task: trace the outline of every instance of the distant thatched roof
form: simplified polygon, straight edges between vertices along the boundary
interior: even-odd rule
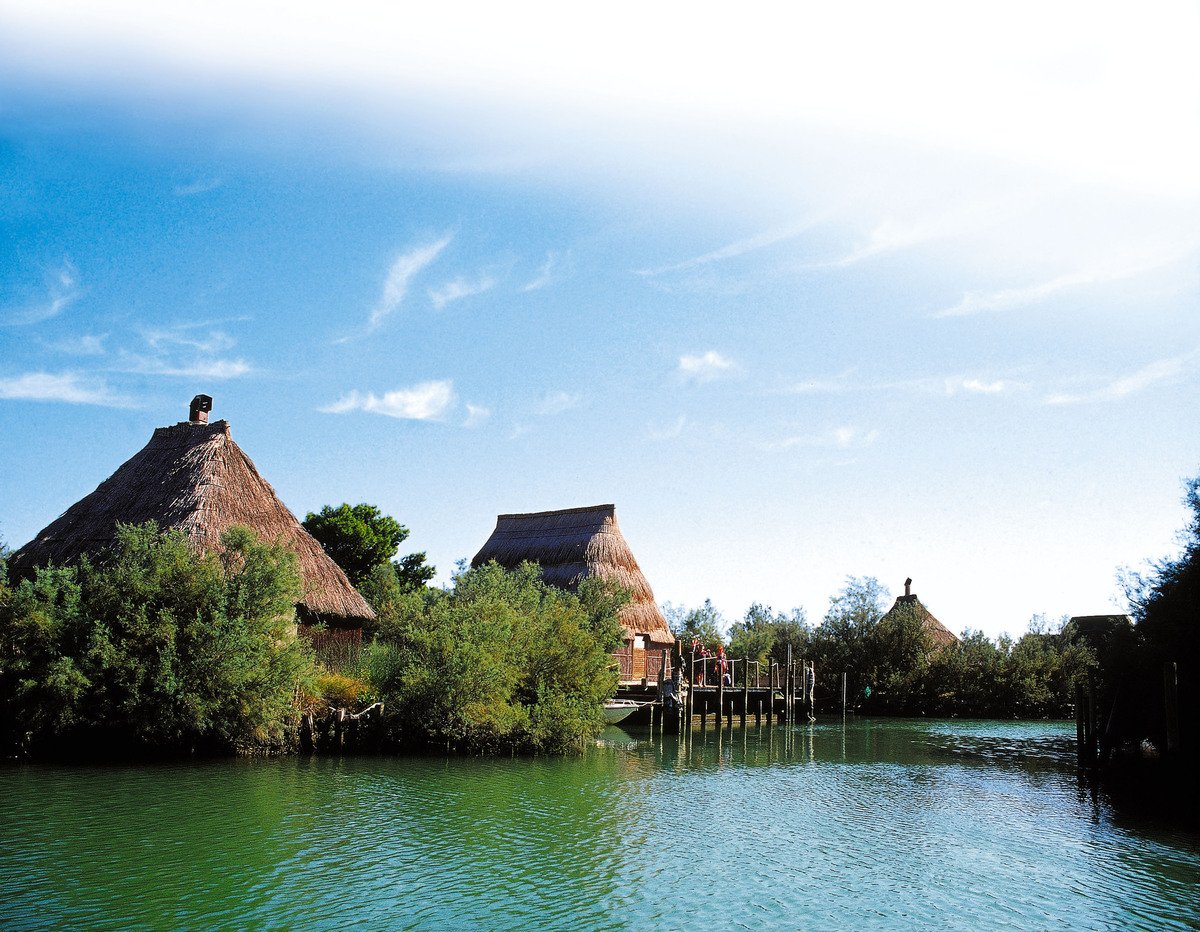
[[[893,606],[883,617],[885,618],[900,610],[902,606],[912,606],[922,620],[922,629],[929,637],[935,650],[946,647],[959,642],[959,638],[937,620],[921,602],[917,596],[907,592],[908,584],[906,584],[906,594],[897,598]]]
[[[162,527],[182,530],[195,550],[219,549],[219,536],[233,524],[247,525],[266,542],[281,537],[296,554],[305,592],[301,606],[330,624],[359,624],[375,615],[345,575],[298,522],[231,437],[228,422],[195,420],[156,429],[149,443],[90,494],[75,504],[9,558],[10,573],[26,574],[51,560],[58,565],[76,563],[83,553],[96,553],[114,543],[116,523],[141,524],[153,519]]]
[[[617,524],[614,504],[536,513],[499,515],[494,532],[472,561],[472,567],[494,560],[506,569],[512,569],[525,560],[539,563],[543,581],[573,592],[586,577],[595,576],[614,579],[632,592],[632,602],[622,610],[620,619],[627,632],[646,634],[654,644],[669,644],[675,641],[649,586]]]

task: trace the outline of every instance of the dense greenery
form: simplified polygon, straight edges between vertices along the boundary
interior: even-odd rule
[[[43,567],[33,579],[11,586],[0,580],[0,741],[37,753],[95,756],[261,748],[284,745],[286,732],[296,717],[295,696],[314,674],[311,656],[294,635],[294,606],[301,592],[293,553],[280,544],[259,544],[247,528],[231,528],[222,538],[223,554],[197,558],[180,532],[162,532],[151,522],[143,526],[120,526],[115,547],[75,567]]]
[[[599,731],[604,700],[613,694],[617,682],[610,655],[622,638],[616,616],[629,595],[600,580],[585,580],[577,597],[541,583],[536,565],[525,564],[510,573],[493,563],[474,569],[460,568],[450,589],[394,593],[381,607],[377,640],[364,652],[363,675],[375,694],[386,701],[406,743],[436,745],[463,751],[564,751]]]
[[[1190,512],[1180,536],[1181,551],[1177,556],[1156,561],[1147,573],[1128,573],[1125,578],[1126,592],[1136,624],[1132,638],[1121,638],[1121,642],[1107,649],[1101,665],[1110,704],[1114,705],[1121,739],[1138,741],[1149,736],[1158,748],[1167,744],[1163,700],[1163,665],[1174,663],[1179,686],[1179,721],[1182,746],[1195,758],[1200,741],[1200,692],[1195,685],[1200,679],[1200,476],[1186,481],[1184,502]],[[1117,703],[1118,694],[1123,694],[1123,703]]]
[[[425,564],[426,554],[422,552],[410,554],[399,560],[392,561],[399,547],[410,533],[406,527],[374,506],[365,503],[352,506],[344,503],[336,507],[326,505],[317,513],[308,513],[302,525],[321,545],[326,554],[346,573],[351,582],[374,606],[374,598],[387,593],[394,585],[405,592],[423,588],[434,576],[437,568]]]
[[[994,643],[980,632],[967,631],[958,643],[938,649],[931,642],[916,607],[902,604],[896,612],[886,613],[888,594],[876,579],[851,577],[832,601],[820,625],[810,626],[802,608],[786,616],[756,602],[741,620],[729,625],[729,657],[784,663],[790,646],[793,659],[814,662],[817,676],[817,709],[841,709],[842,673],[846,674],[848,703],[863,713],[1020,717],[1067,716],[1074,698],[1074,681],[1095,663],[1091,654],[1069,628],[1056,634],[1047,633],[1045,619],[1034,618],[1029,631],[1017,641],[1005,636]],[[669,614],[678,637],[698,636],[709,648],[718,644],[723,621],[708,602],[704,608],[689,612],[673,608]]]

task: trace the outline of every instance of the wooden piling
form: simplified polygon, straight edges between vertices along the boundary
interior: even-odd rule
[[[743,729],[746,725],[749,703],[749,659],[743,659],[743,678],[742,701],[740,720]]]
[[[785,717],[785,724],[791,725],[793,721],[793,698],[791,686],[792,669],[793,665],[792,650],[791,644],[788,644],[786,657],[787,661],[784,676],[784,695]]]
[[[1180,743],[1177,664],[1173,662],[1165,662],[1163,668],[1166,735],[1166,751],[1172,755],[1180,750]]]

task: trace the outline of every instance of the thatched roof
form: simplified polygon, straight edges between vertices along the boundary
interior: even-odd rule
[[[910,580],[906,584],[906,594],[897,598],[893,606],[882,618],[885,618],[900,610],[902,606],[912,606],[922,621],[922,628],[929,637],[934,649],[940,649],[959,642],[959,638],[937,620],[921,602],[917,596],[909,592]]]
[[[666,621],[654,598],[653,593],[617,523],[614,504],[526,514],[499,515],[492,535],[472,560],[472,567],[494,560],[504,568],[512,569],[524,561],[538,562],[544,582],[573,592],[586,577],[595,576],[614,579],[632,592],[632,602],[623,609],[620,619],[628,634],[645,633],[653,644],[669,645],[675,642]]]
[[[375,614],[342,571],[303,528],[233,439],[227,421],[206,422],[206,413],[200,419],[156,429],[149,443],[95,490],[66,511],[10,557],[9,572],[23,575],[50,561],[60,565],[75,563],[83,553],[96,553],[114,543],[116,523],[141,524],[153,519],[162,527],[182,530],[196,551],[219,549],[219,536],[233,524],[247,525],[266,542],[281,537],[297,555],[305,592],[301,608],[332,625],[357,625]]]

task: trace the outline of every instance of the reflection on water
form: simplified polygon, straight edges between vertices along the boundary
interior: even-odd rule
[[[1118,822],[1075,778],[1071,730],[1056,723],[839,721],[798,727],[711,728],[675,738],[609,729],[595,748],[575,759],[300,759],[95,768],[0,767],[5,812],[0,825],[0,929],[572,929],[781,927],[824,929],[1190,929],[1200,924],[1200,849],[1195,838]]]

